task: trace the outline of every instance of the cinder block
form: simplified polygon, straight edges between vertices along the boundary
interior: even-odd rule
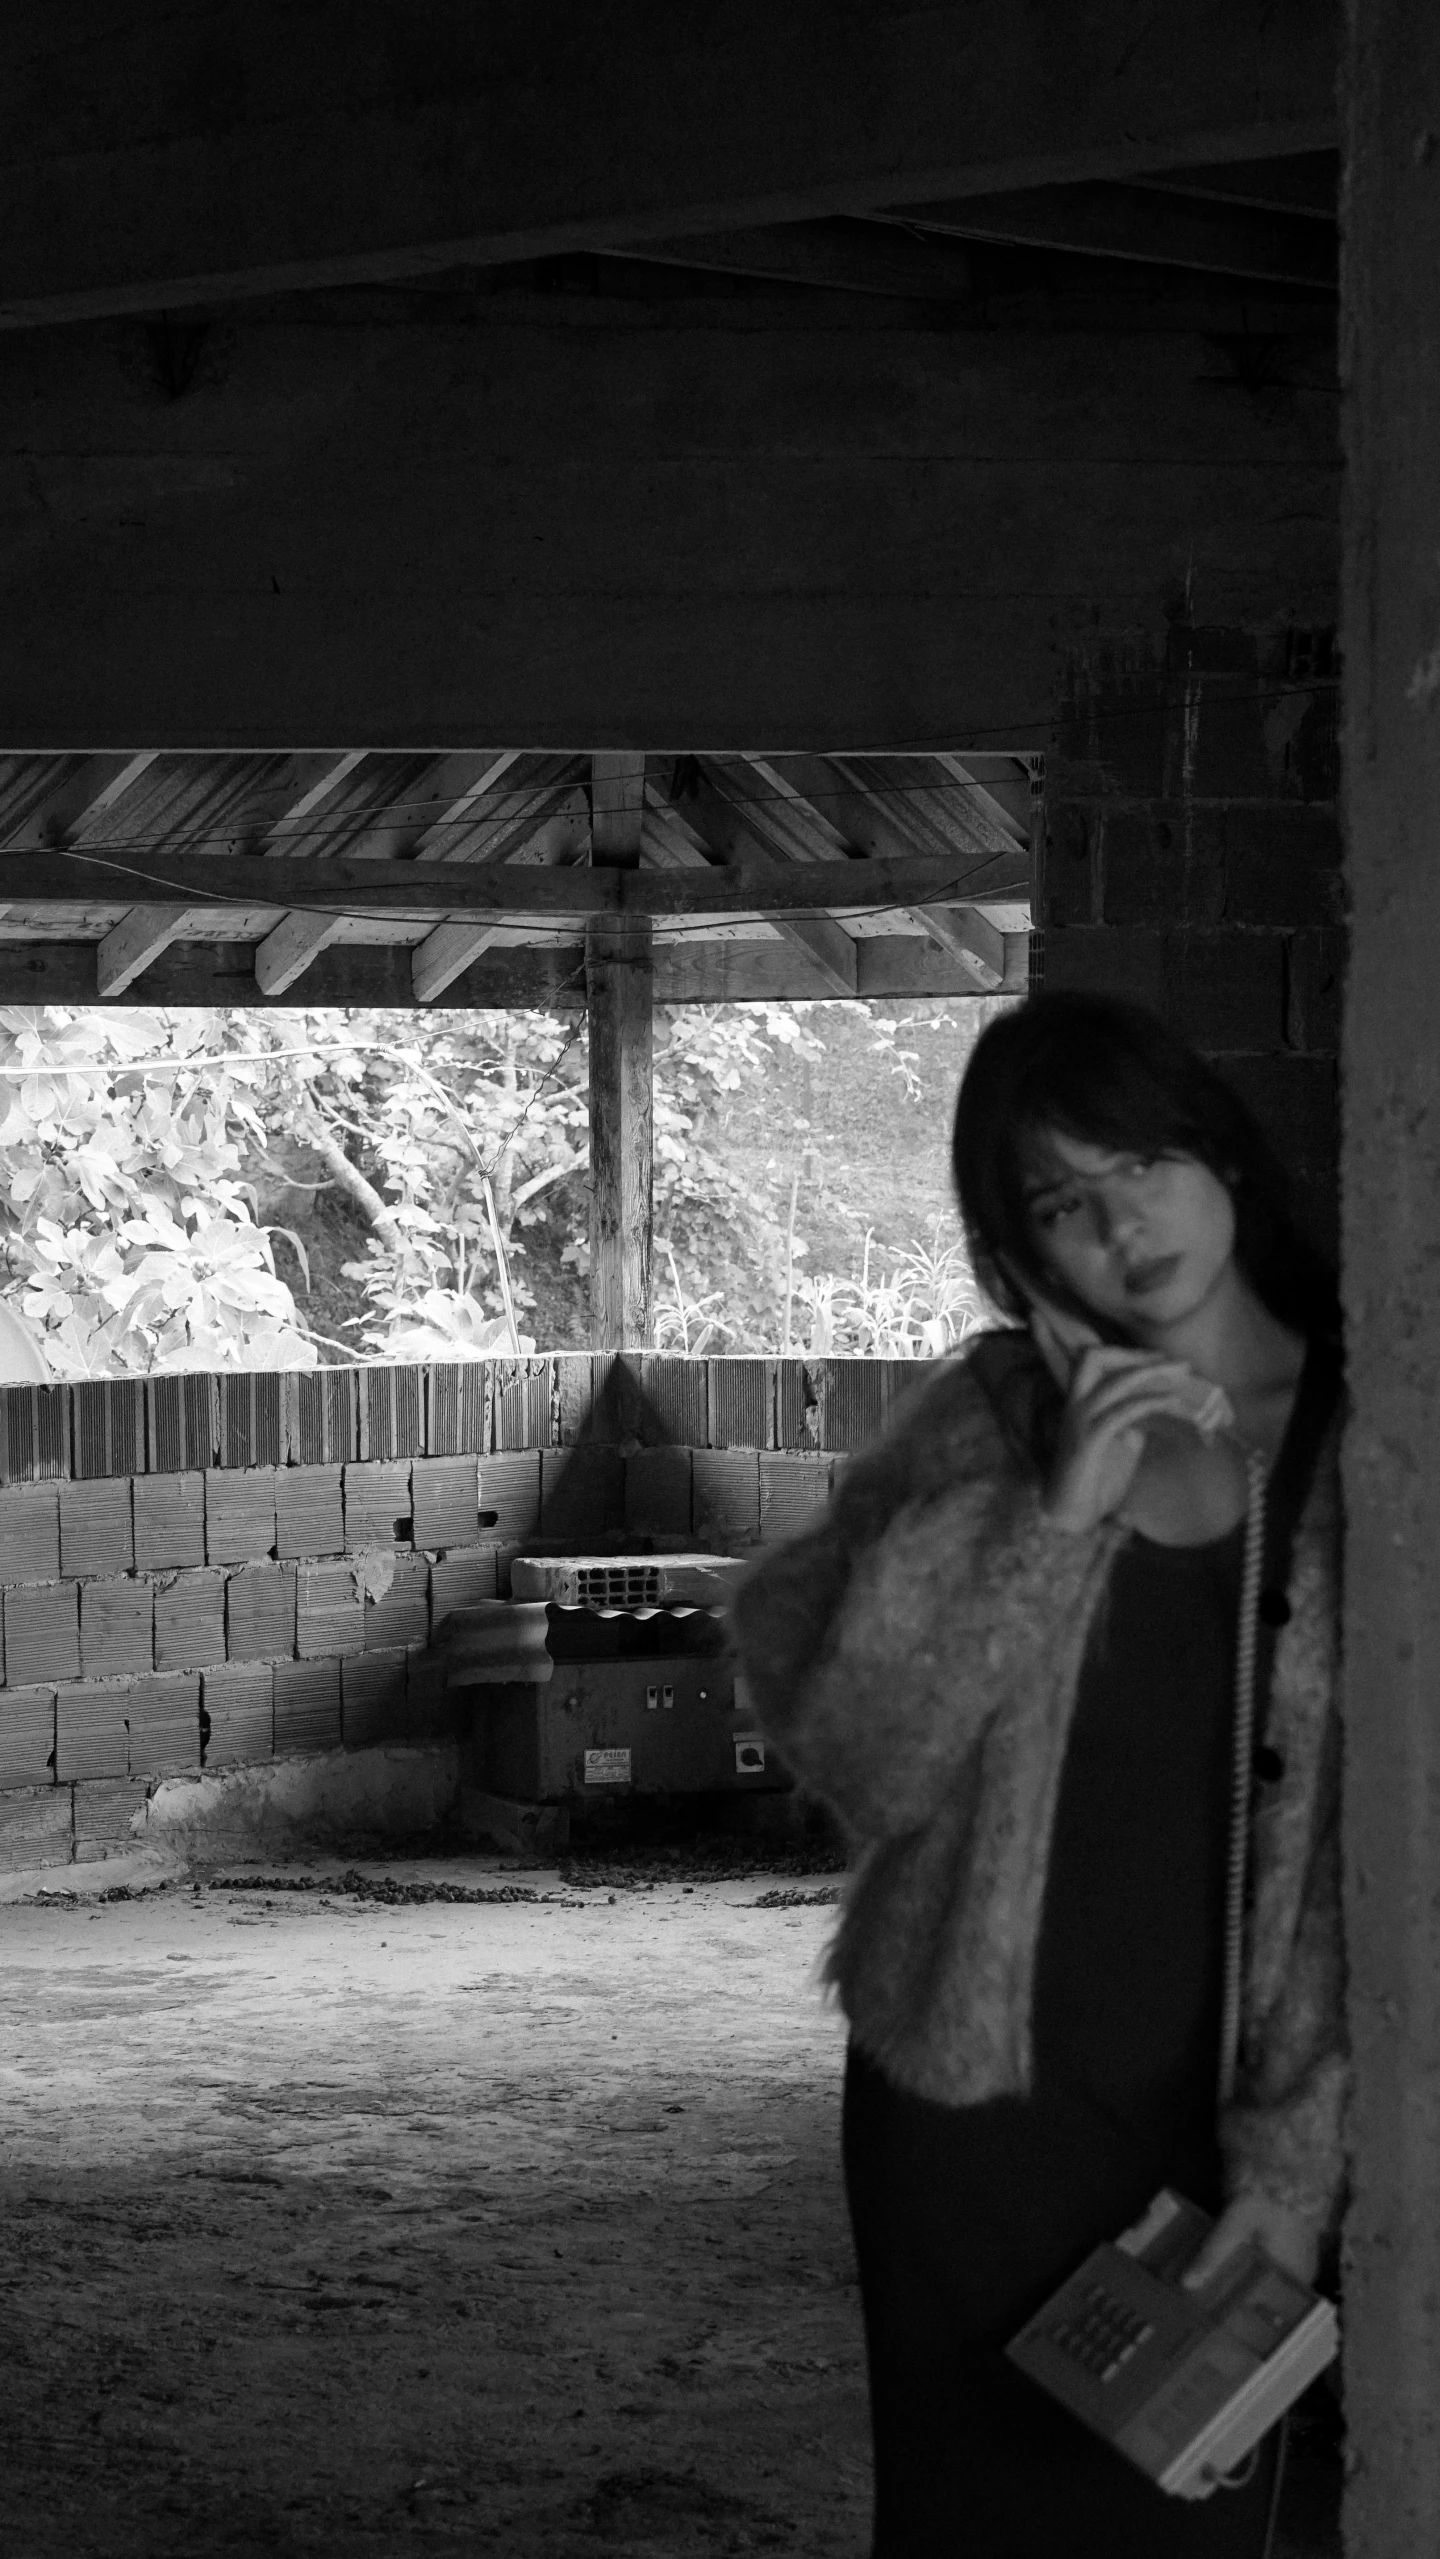
[[[738,1450],[716,1451],[696,1449],[693,1453],[693,1530],[701,1547],[720,1552],[738,1551],[758,1541],[760,1526],[759,1466],[758,1453]]]
[[[74,1787],[75,1859],[77,1863],[99,1862],[132,1851],[140,1842],[144,1824],[136,1818],[143,1815],[148,1790],[144,1779],[117,1778],[82,1781]]]
[[[333,1750],[341,1744],[341,1666],[339,1660],[277,1663],[274,1674],[274,1748],[276,1756]]]
[[[154,1605],[154,1659],[156,1671],[190,1670],[223,1663],[226,1657],[225,1622],[225,1573],[219,1568],[204,1568],[169,1576],[156,1583]]]
[[[296,1566],[253,1564],[227,1577],[226,1602],[227,1656],[232,1660],[288,1659],[294,1654],[296,1619]]]
[[[131,1776],[153,1776],[167,1770],[198,1769],[201,1757],[200,1704],[200,1674],[196,1671],[164,1675],[151,1675],[133,1682],[129,1712]]]
[[[413,1543],[417,1548],[430,1551],[475,1545],[480,1540],[478,1459],[473,1453],[444,1457],[417,1458],[413,1464],[411,1490]]]
[[[1096,844],[1096,873],[1103,901],[1103,918],[1088,919],[1123,928],[1139,927],[1163,930],[1182,917],[1193,926],[1216,926],[1227,911],[1223,812],[1219,809],[1165,803],[1155,810],[1113,811],[1092,821]],[[1046,871],[1047,895],[1054,866],[1053,858]]]
[[[345,1547],[340,1463],[324,1465],[297,1465],[279,1469],[276,1478],[277,1551],[282,1558],[341,1555]]]
[[[357,1748],[406,1735],[407,1656],[404,1650],[367,1651],[362,1657],[344,1660],[341,1668],[343,1741],[346,1748]]]
[[[576,1447],[560,1447],[541,1451],[541,1528],[545,1538],[562,1538],[577,1542],[618,1531],[624,1524],[625,1462],[620,1449],[592,1443]]]
[[[689,1535],[692,1530],[692,1452],[687,1448],[665,1447],[632,1451],[624,1459],[625,1527],[642,1532]]]
[[[445,1660],[428,1648],[409,1647],[406,1704],[406,1738],[411,1741],[454,1737],[463,1714],[468,1719],[473,1700],[470,1692],[465,1692],[465,1703],[448,1692]]]
[[[273,1670],[270,1665],[251,1663],[204,1670],[201,1685],[202,1764],[208,1769],[268,1761],[274,1750]]]
[[[400,1460],[351,1464],[344,1468],[344,1502],[345,1548],[348,1553],[412,1542],[411,1464],[408,1458]]]
[[[9,1685],[18,1687],[54,1679],[72,1679],[79,1676],[78,1584],[69,1581],[13,1587],[4,1592],[5,1667]]]
[[[492,1436],[496,1450],[513,1451],[541,1448],[552,1444],[555,1436],[554,1375],[550,1359],[542,1357],[496,1359],[492,1365]]]
[[[363,1588],[358,1573],[348,1561],[299,1565],[296,1631],[296,1650],[305,1659],[360,1651],[365,1644]]]
[[[80,1632],[82,1675],[99,1678],[152,1670],[153,1662],[153,1588],[148,1580],[128,1577],[84,1582],[80,1587]]]
[[[205,1564],[205,1480],[202,1472],[139,1476],[133,1481],[135,1562],[138,1570],[165,1570]]]
[[[39,1483],[0,1492],[0,1578],[6,1585],[29,1580],[55,1580],[60,1573],[58,1487]]]
[[[205,1483],[206,1560],[211,1563],[250,1563],[272,1556],[276,1542],[276,1467],[263,1466],[252,1468],[207,1470]]]
[[[1176,989],[1172,1018],[1175,1027],[1201,1050],[1213,1054],[1231,1052],[1266,1054],[1281,1049],[1284,1043],[1285,941],[1279,932],[1222,930],[1175,933],[1171,938],[1170,964]]]
[[[130,1571],[134,1562],[131,1484],[129,1477],[101,1477],[93,1480],[68,1482],[59,1488],[61,1568],[66,1575],[99,1575]]]
[[[481,1535],[499,1546],[539,1534],[541,1510],[541,1454],[535,1449],[487,1457],[481,1460],[479,1492]]]
[[[74,1471],[77,1478],[128,1478],[145,1466],[144,1388],[140,1380],[103,1379],[77,1382],[72,1389],[74,1450]]]
[[[71,1397],[69,1386],[0,1386],[0,1462],[7,1484],[67,1477],[69,1469]]]
[[[73,1789],[49,1784],[39,1789],[0,1793],[0,1872],[23,1872],[30,1869],[67,1866],[73,1858]]]
[[[388,1363],[357,1370],[359,1437],[359,1452],[361,1460],[396,1461],[424,1449],[424,1399],[425,1369],[414,1365]]]
[[[595,1354],[565,1353],[555,1355],[553,1363],[559,1422],[559,1438],[562,1445],[572,1445],[587,1440],[592,1434],[595,1384]]]
[[[775,1445],[775,1363],[767,1359],[726,1355],[708,1359],[709,1387],[710,1445],[715,1448],[735,1447],[765,1449]]]
[[[1126,996],[1164,1015],[1168,1006],[1165,937],[1158,931],[1102,928],[1047,931],[1045,946],[1045,986]]]
[[[53,1779],[55,1740],[55,1688],[45,1685],[9,1690],[0,1695],[0,1789],[47,1786]]]
[[[282,1376],[273,1372],[226,1373],[219,1381],[220,1458],[223,1469],[273,1469],[283,1454]]]
[[[490,1445],[490,1397],[492,1370],[489,1361],[432,1364],[427,1373],[427,1416],[426,1447],[431,1455],[481,1451]]]
[[[424,1555],[396,1557],[394,1578],[388,1590],[379,1599],[366,1599],[363,1610],[363,1638],[366,1651],[426,1643],[429,1632],[429,1587],[430,1567]]]
[[[759,1460],[760,1496],[760,1536],[762,1543],[778,1543],[810,1527],[829,1501],[834,1461],[827,1454],[785,1453],[761,1453]]]
[[[95,1778],[123,1778],[129,1774],[128,1718],[132,1681],[119,1679],[63,1686],[57,1692],[56,1775],[59,1782]]]
[[[293,1466],[307,1468],[341,1463],[358,1456],[358,1393],[356,1372],[350,1368],[310,1372],[290,1372],[286,1380],[288,1450]]]
[[[497,1596],[496,1552],[493,1547],[446,1556],[431,1566],[430,1576],[432,1632],[454,1610],[468,1607]]]

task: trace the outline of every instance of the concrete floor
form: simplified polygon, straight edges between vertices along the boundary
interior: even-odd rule
[[[814,1983],[829,1907],[756,1907],[763,1890],[824,1891],[825,1876],[587,1891],[475,1859],[365,1871],[555,1894],[549,1901],[391,1907],[339,1894],[173,1887],[130,1900],[32,1903],[0,1909],[0,2165],[1,2547],[9,2559],[503,2551],[507,2559],[564,2559],[601,2548],[649,2559],[773,2551],[794,2559],[862,2559],[868,2545],[869,2475],[862,2342],[837,2155],[841,2030]],[[1334,2552],[1334,2466],[1302,2461],[1293,2472],[1281,2559]]]

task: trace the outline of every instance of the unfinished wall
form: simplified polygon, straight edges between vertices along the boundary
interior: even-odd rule
[[[426,1647],[448,1611],[507,1593],[510,1558],[528,1543],[652,1532],[731,1554],[791,1532],[829,1492],[836,1462],[881,1429],[897,1389],[918,1375],[911,1363],[677,1359],[583,1354],[427,1368],[386,1368],[3,1389],[0,1495],[0,1870],[100,1859],[132,1844],[129,1823],[161,1777],[446,1737],[456,1722]]]

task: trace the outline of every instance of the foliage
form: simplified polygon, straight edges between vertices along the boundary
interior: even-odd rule
[[[58,1376],[140,1373],[157,1369],[314,1365],[290,1289],[276,1276],[270,1230],[257,1224],[242,1173],[246,1143],[263,1137],[250,1073],[186,1060],[213,1047],[210,1015],[84,1011],[0,1008],[0,1288],[40,1333],[46,1358]]]
[[[916,1244],[898,1257],[890,1273],[870,1279],[868,1235],[865,1262],[861,1277],[842,1280],[831,1274],[800,1278],[795,1292],[810,1319],[804,1348],[817,1358],[830,1355],[929,1358],[941,1357],[989,1320],[986,1302],[971,1269],[962,1239],[941,1244],[941,1223],[936,1220],[928,1247]]]

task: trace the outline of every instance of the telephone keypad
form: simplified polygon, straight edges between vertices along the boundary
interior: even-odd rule
[[[1067,2305],[1065,2315],[1044,2332],[1051,2343],[1079,2363],[1086,2372],[1102,2383],[1112,2381],[1154,2333],[1154,2324],[1138,2314],[1096,2282],[1088,2283]]]

